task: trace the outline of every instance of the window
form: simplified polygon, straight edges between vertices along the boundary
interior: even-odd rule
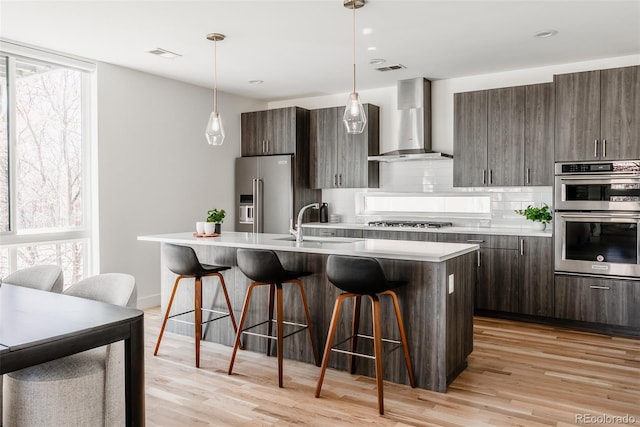
[[[39,264],[57,264],[65,272],[65,283],[71,284],[90,274],[92,224],[89,217],[90,207],[90,131],[90,101],[92,73],[84,69],[65,64],[66,57],[58,64],[54,55],[47,53],[44,61],[41,54],[33,57],[0,52],[0,98],[2,109],[0,113],[0,257],[0,276],[4,276],[15,270]]]

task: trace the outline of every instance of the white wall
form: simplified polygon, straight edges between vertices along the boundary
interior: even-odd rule
[[[266,103],[234,96],[219,92],[220,114],[224,121],[226,136],[223,146],[214,147],[207,144],[204,133],[212,106],[212,90],[108,64],[101,63],[98,68],[97,87],[98,148],[100,272],[122,272],[135,275],[138,287],[139,308],[160,305],[160,244],[136,241],[138,235],[180,232],[194,229],[196,221],[205,219],[207,209],[224,208],[228,213],[223,229],[232,230],[235,212],[233,200],[234,186],[234,159],[240,155],[240,112],[266,109]]]

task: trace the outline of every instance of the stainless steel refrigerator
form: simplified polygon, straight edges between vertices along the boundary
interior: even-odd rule
[[[235,230],[240,232],[273,233],[288,234],[291,220],[294,215],[294,185],[293,181],[294,177],[293,159],[292,155],[241,157],[236,159],[235,182],[236,203],[238,208],[235,223]]]

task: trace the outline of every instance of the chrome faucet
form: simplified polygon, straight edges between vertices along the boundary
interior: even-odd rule
[[[310,208],[315,209],[319,209],[319,203],[314,203],[302,207],[299,212],[297,218],[296,228],[294,229],[292,224],[293,220],[291,220],[291,224],[289,232],[296,238],[296,242],[301,243],[303,240],[302,221],[303,215],[306,210]]]

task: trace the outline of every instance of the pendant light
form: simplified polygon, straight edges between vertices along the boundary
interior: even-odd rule
[[[349,100],[344,111],[343,120],[348,134],[359,134],[363,132],[367,121],[366,115],[358,94],[356,90],[356,70],[355,47],[355,35],[356,31],[355,26],[355,10],[364,6],[365,4],[365,0],[344,0],[343,3],[344,7],[352,9],[352,43],[353,65],[353,90],[349,97]]]
[[[206,129],[206,136],[207,140],[210,145],[222,145],[225,135],[221,118],[218,112],[217,103],[217,72],[216,68],[217,54],[216,48],[217,46],[217,42],[225,39],[224,34],[215,33],[207,34],[207,39],[214,42],[214,81],[213,104],[213,111],[210,116]]]

